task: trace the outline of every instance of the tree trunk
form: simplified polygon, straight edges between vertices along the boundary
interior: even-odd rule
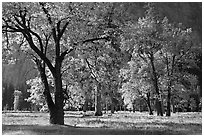
[[[53,113],[54,118],[53,116],[53,118],[55,123],[54,124],[64,125],[64,118],[63,103],[64,99],[62,85],[61,70],[61,61],[57,60],[56,59],[55,70],[56,70],[54,75],[52,76],[54,76],[55,88],[54,86],[55,90],[55,113]]]
[[[115,110],[114,107],[115,106],[112,100],[111,107],[111,113],[113,114]]]
[[[85,97],[85,101],[83,107],[83,112],[86,112],[87,111],[88,101],[87,97]]]
[[[170,103],[171,97],[171,87],[168,87],[167,100],[167,109],[166,116],[171,116],[171,101]]]
[[[168,59],[167,60],[167,76],[168,76],[170,80],[169,81],[167,92],[168,92],[167,95],[167,109],[166,116],[171,116],[171,93],[172,79],[173,74],[174,70],[175,57],[177,56],[173,55],[172,58],[172,66],[170,71]]]
[[[47,79],[47,77],[45,71],[45,64],[42,65],[39,61],[38,63],[38,67],[40,71],[41,78],[44,84],[45,89],[44,92],[45,97],[48,105],[48,107],[50,114],[50,124],[56,124],[63,125],[64,123],[64,119],[63,104],[63,100],[64,100],[62,92],[62,82],[60,68],[60,63],[56,72],[53,76],[56,78],[54,78],[55,84],[55,104],[53,101],[50,92],[49,85]]]
[[[156,70],[154,64],[154,57],[152,53],[150,56],[151,57],[149,57],[152,68],[153,80],[152,78],[154,87],[156,94],[156,103],[157,115],[163,116],[162,107],[162,105],[161,98],[159,98],[160,96],[158,84],[158,80]]]
[[[146,100],[149,112],[149,115],[153,115],[153,112],[151,106],[150,97],[150,93],[147,93],[147,100]]]
[[[56,110],[55,105],[52,99],[50,92],[50,90],[47,78],[45,71],[45,64],[40,62],[40,60],[36,59],[35,62],[36,60],[36,64],[40,73],[41,79],[44,85],[44,91],[43,93],[45,97],[48,107],[50,115],[50,121],[49,119],[50,124],[54,124],[58,123],[55,121],[57,121],[55,117],[57,117],[56,114]]]
[[[162,108],[162,104],[160,100],[157,98],[156,97],[155,103],[156,101],[155,105],[156,104],[157,115],[159,116],[163,116]]]
[[[133,111],[135,114],[136,110],[136,106],[134,102],[133,107]]]
[[[200,89],[199,92],[200,97],[202,97],[202,71],[201,71],[200,75],[201,73],[201,75],[198,76],[198,84]]]
[[[115,101],[114,100],[113,93],[111,93],[111,113],[113,114],[115,111]]]
[[[101,101],[101,88],[100,84],[97,84],[97,87],[95,95],[95,116],[102,116],[102,112]]]
[[[108,113],[108,104],[106,100],[105,105],[106,109],[106,113]]]
[[[143,110],[141,100],[140,98],[139,103],[139,111],[142,112],[143,112]]]

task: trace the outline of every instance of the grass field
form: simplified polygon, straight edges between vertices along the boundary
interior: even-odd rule
[[[80,112],[65,112],[65,125],[61,126],[57,125],[49,125],[49,113],[37,113],[21,112],[17,113],[7,112],[2,113],[2,134],[7,135],[16,135],[20,134],[33,135],[71,135],[87,135],[91,134],[96,135],[173,135],[202,135],[202,113],[197,112],[181,113],[176,113],[169,117],[163,117],[155,115],[151,116],[146,112],[135,112],[137,113],[129,112],[117,112],[111,115],[109,114],[105,114],[100,117],[93,116],[93,112],[87,112],[85,116]]]

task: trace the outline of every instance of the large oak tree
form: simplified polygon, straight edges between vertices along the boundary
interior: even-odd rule
[[[107,37],[99,34],[94,33],[94,28],[98,27],[96,20],[99,21],[98,17],[103,14],[106,8],[106,4],[92,3],[3,3],[3,11],[2,15],[3,25],[3,33],[5,37],[6,37],[8,33],[15,33],[15,37],[21,38],[21,37],[25,38],[28,46],[28,48],[32,49],[33,53],[37,58],[35,58],[36,63],[40,72],[42,80],[44,84],[45,88],[44,94],[49,108],[50,114],[50,123],[63,125],[64,123],[63,100],[64,102],[62,79],[62,63],[65,57],[70,53],[76,49],[78,45],[83,45],[84,43],[91,42],[96,40],[107,39]],[[45,67],[46,65],[51,72],[54,79],[54,93],[55,99],[52,101],[50,93],[47,83],[47,77],[45,73]],[[11,37],[7,37],[9,40],[13,39]],[[51,37],[47,36],[51,35]]]

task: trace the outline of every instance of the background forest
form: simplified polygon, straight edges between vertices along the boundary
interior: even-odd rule
[[[47,101],[48,96],[45,92],[46,86],[43,77],[43,71],[46,76],[49,91],[53,102],[57,102],[56,98],[57,60],[55,57],[57,49],[52,44],[57,43],[62,44],[60,53],[61,69],[60,73],[63,97],[63,110],[80,110],[85,112],[89,110],[95,111],[95,115],[100,115],[104,112],[111,110],[111,112],[127,110],[134,111],[148,111],[151,116],[156,109],[157,115],[162,115],[165,113],[168,117],[173,112],[201,112],[202,98],[202,8],[201,3],[65,3],[42,3],[38,5],[37,3],[19,3],[15,5],[11,3],[3,3],[3,16],[2,64],[2,110],[14,110],[14,92],[21,91],[20,100],[18,106],[18,110],[44,111],[48,111]],[[36,45],[49,61],[45,60],[38,52],[34,52],[28,45],[32,45],[29,40],[27,32],[24,33],[24,27],[28,27],[33,40]],[[10,17],[10,12],[14,14],[17,10],[20,15]],[[44,14],[38,11],[38,6],[42,7]],[[53,28],[56,28],[57,37],[54,34]],[[32,8],[32,13],[27,12],[28,8]],[[54,63],[56,71],[51,67]],[[28,18],[27,15],[34,18]],[[20,11],[18,7],[22,8]],[[51,25],[55,23],[54,27]]]

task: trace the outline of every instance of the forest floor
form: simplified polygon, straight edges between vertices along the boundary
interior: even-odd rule
[[[162,117],[155,114],[151,116],[146,112],[135,112],[137,113],[129,112],[117,112],[111,115],[112,114],[107,113],[99,117],[93,116],[93,112],[86,112],[85,115],[80,112],[75,111],[71,111],[65,112],[65,125],[62,126],[58,125],[49,125],[49,113],[42,113],[32,112],[34,113],[26,112],[2,112],[2,134],[7,135],[17,135],[21,134],[28,135],[86,135],[146,135],[193,135],[202,135],[202,113],[200,112],[176,113],[169,117],[164,116]]]

